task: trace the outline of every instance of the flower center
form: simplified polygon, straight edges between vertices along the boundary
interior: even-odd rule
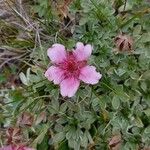
[[[73,61],[74,60],[69,60],[66,65],[66,70],[71,73],[73,73],[78,70],[78,67],[77,62]]]
[[[77,61],[75,55],[74,57],[73,53],[68,53],[67,61],[66,59],[61,66],[61,68],[65,71],[65,75],[66,77],[70,77],[75,76],[73,77],[78,77],[80,73],[80,69],[84,67],[87,63],[86,61]]]

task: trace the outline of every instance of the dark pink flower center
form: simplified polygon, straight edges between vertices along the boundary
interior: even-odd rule
[[[77,63],[72,60],[69,60],[66,64],[66,70],[71,73],[72,73],[78,70],[78,68]]]
[[[60,65],[60,69],[61,67],[64,71],[64,74],[66,78],[69,77],[73,77],[71,76],[78,78],[80,73],[81,67],[82,69],[85,65],[86,67],[87,61],[77,61],[76,57],[74,56],[72,52],[69,52],[68,55],[67,59]]]

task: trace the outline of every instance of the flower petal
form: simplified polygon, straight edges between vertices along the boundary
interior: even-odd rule
[[[1,150],[35,150],[35,149],[27,147],[21,146],[17,146],[7,145],[9,146],[5,146],[1,148],[0,149]]]
[[[0,150],[13,150],[12,147],[13,146],[8,145],[10,146],[7,146],[0,148]]]
[[[57,64],[63,62],[64,60],[65,58],[66,60],[67,53],[66,55],[65,47],[63,45],[59,44],[53,44],[55,45],[51,45],[53,46],[47,50],[47,54],[51,60],[52,62]]]
[[[79,42],[76,44],[76,48],[74,52],[74,53],[78,61],[80,61],[87,60],[90,56],[92,52],[92,46],[89,44],[88,44],[84,46],[83,43]]]
[[[74,95],[79,87],[80,83],[80,81],[79,80],[74,78],[75,77],[71,77],[71,78],[64,79],[60,84],[61,95],[65,97],[66,96],[70,97],[74,96]]]
[[[49,68],[48,69],[45,73],[45,77],[50,81],[53,81],[55,85],[56,84],[59,84],[64,78],[63,74],[64,76],[64,74],[63,70],[58,67],[52,66]]]
[[[82,49],[80,50],[84,49],[84,44],[81,42],[77,42],[76,45],[76,49]]]
[[[93,66],[86,66],[82,68],[80,74],[79,79],[88,84],[96,84],[100,81],[98,80],[101,79],[102,75],[100,73],[96,72],[96,68]]]

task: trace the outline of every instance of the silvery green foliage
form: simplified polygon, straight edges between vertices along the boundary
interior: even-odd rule
[[[31,58],[39,65],[31,65],[31,68],[27,70],[27,73],[21,73],[20,78],[24,85],[20,88],[17,88],[10,91],[9,96],[5,97],[5,102],[14,102],[4,106],[2,112],[12,113],[13,117],[11,119],[13,125],[17,115],[26,110],[30,111],[38,118],[40,112],[46,112],[46,122],[43,121],[37,125],[33,124],[32,128],[28,128],[27,135],[28,137],[30,134],[31,144],[39,150],[46,150],[54,148],[61,150],[67,150],[72,149],[79,150],[90,149],[105,150],[110,148],[109,142],[115,134],[120,134],[120,150],[133,150],[142,149],[149,146],[150,140],[150,25],[149,18],[150,20],[149,9],[150,3],[138,0],[127,1],[126,6],[123,0],[87,0],[76,0],[69,6],[69,13],[78,18],[72,26],[73,30],[71,37],[65,37],[59,31],[56,19],[52,25],[44,28],[46,34],[50,34],[51,38],[48,41],[42,40],[43,52],[42,56],[40,47],[31,53]],[[76,95],[72,98],[63,98],[59,93],[58,86],[52,84],[43,76],[46,70],[46,66],[50,63],[46,55],[46,51],[54,42],[63,43],[67,47],[73,47],[77,41],[92,44],[94,48],[92,56],[89,61],[90,64],[95,66],[102,73],[103,77],[99,83],[93,86],[82,84]],[[115,48],[114,39],[121,32],[130,35],[134,40],[134,49],[132,53],[114,53]],[[0,121],[7,125],[10,120],[2,113],[3,119]],[[53,34],[55,28],[57,34]],[[40,17],[44,15],[42,11]],[[117,5],[113,5],[116,1]]]

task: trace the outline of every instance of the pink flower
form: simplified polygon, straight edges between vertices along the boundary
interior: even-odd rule
[[[34,149],[23,146],[17,146],[7,145],[9,146],[5,146],[1,148],[0,149],[1,150],[36,150]]]
[[[93,66],[91,66],[87,65],[87,61],[90,56],[92,52],[92,46],[88,44],[87,45],[83,45],[83,43],[79,42],[76,45],[76,49],[71,52],[68,52],[66,51],[64,46],[60,44],[55,44],[50,48],[48,49],[47,54],[51,60],[53,64],[52,66],[48,68],[48,69],[45,73],[45,77],[47,77],[49,81],[53,81],[55,85],[56,84],[60,84],[60,89],[61,95],[65,97],[65,96],[72,97],[76,92],[79,87],[80,83],[80,80],[88,84],[97,84],[102,76],[100,73],[96,72],[96,68]]]

